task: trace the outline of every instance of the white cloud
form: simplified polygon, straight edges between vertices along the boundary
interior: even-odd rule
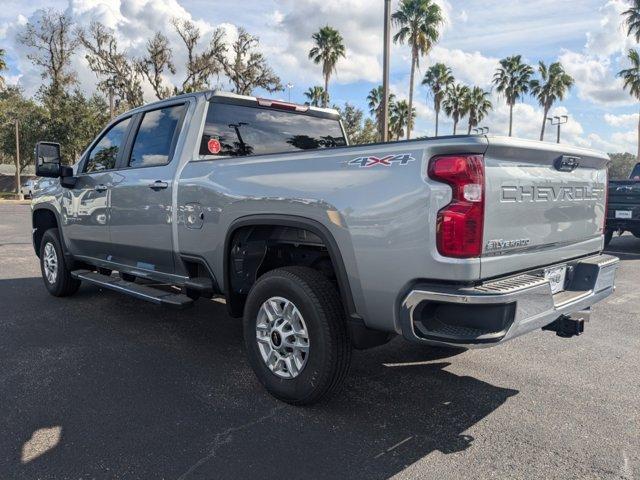
[[[568,51],[564,51],[559,58],[567,71],[575,80],[579,98],[602,105],[625,105],[629,103],[629,97],[622,87],[622,81],[614,75],[611,66],[611,60],[593,55]]]
[[[616,128],[625,127],[630,128],[638,125],[639,114],[625,114],[617,115],[606,113],[604,117],[605,122],[609,125]]]

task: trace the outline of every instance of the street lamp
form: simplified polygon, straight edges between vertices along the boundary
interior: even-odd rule
[[[547,120],[551,122],[549,123],[553,126],[557,126],[557,143],[560,143],[561,127],[561,125],[566,124],[568,121],[568,115],[564,115],[560,116],[548,117]]]
[[[487,134],[489,131],[489,127],[485,127],[487,126],[483,127],[477,127],[472,129],[472,132],[476,133],[474,134],[482,135]]]
[[[390,50],[391,17],[391,0],[384,0],[384,34],[383,57],[383,86],[382,111],[383,109],[382,142],[388,142],[389,117],[389,72]]]
[[[288,101],[290,104],[291,100],[291,91],[294,86],[291,82],[289,82],[286,85],[287,90],[288,88]]]

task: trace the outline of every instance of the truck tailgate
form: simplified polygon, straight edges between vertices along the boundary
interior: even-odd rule
[[[557,263],[601,250],[606,198],[607,156],[591,150],[533,141],[489,137],[489,146],[485,155],[485,178],[486,198],[483,253],[481,260],[481,277],[488,278],[539,266]]]
[[[614,220],[640,221],[640,181],[634,180],[623,180],[621,181],[611,181],[609,184],[609,189],[608,218]]]

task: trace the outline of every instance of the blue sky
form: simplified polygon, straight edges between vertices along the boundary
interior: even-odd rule
[[[611,151],[636,151],[638,106],[622,88],[614,73],[626,66],[625,51],[637,45],[625,35],[620,14],[628,5],[628,0],[438,0],[448,17],[441,40],[428,57],[422,59],[419,80],[429,64],[439,61],[450,65],[457,79],[470,85],[479,85],[489,90],[498,59],[520,53],[529,63],[561,61],[576,80],[576,84],[567,99],[556,107],[555,113],[571,116],[562,136],[566,142]],[[338,28],[345,38],[348,55],[340,64],[330,87],[333,104],[349,102],[364,108],[366,95],[381,79],[381,48],[382,0],[246,0],[242,2],[219,0],[54,0],[28,3],[6,0],[0,13],[0,47],[7,49],[10,69],[8,81],[21,83],[29,93],[36,90],[42,79],[25,58],[26,52],[15,42],[15,35],[38,8],[51,7],[67,11],[80,25],[98,19],[116,31],[121,43],[133,55],[141,54],[145,42],[155,30],[165,31],[176,47],[176,63],[180,64],[181,49],[169,22],[173,16],[196,20],[206,36],[217,26],[222,26],[231,40],[238,25],[261,37],[262,49],[283,81],[293,83],[292,100],[304,102],[303,93],[309,86],[322,83],[320,68],[307,60],[311,34],[326,23]],[[537,139],[543,114],[533,99],[528,98],[515,109],[515,135]],[[402,46],[394,46],[392,54],[392,89],[400,99],[408,94],[409,50]],[[418,135],[433,135],[433,112],[427,90],[417,85],[416,104],[419,117],[415,128]],[[504,99],[493,93],[495,111],[483,122],[496,134],[506,134],[508,113]],[[96,80],[79,53],[74,61],[82,89],[93,91]],[[452,124],[445,119],[440,131],[449,132]],[[176,76],[167,81],[178,81],[180,70]],[[226,87],[222,78],[219,86]]]

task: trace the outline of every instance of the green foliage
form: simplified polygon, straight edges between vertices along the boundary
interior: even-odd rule
[[[322,106],[326,107],[328,103],[329,82],[331,74],[335,72],[337,63],[341,56],[346,58],[346,50],[342,35],[335,29],[327,25],[312,35],[315,45],[309,52],[308,57],[316,64],[322,64],[322,71],[325,81],[324,89],[325,93],[323,100]]]
[[[383,105],[384,90],[382,85],[379,86],[371,90],[367,97],[368,106],[370,110],[370,114],[376,119],[377,137],[377,141],[382,141],[383,137],[384,121],[383,117],[384,113],[383,111],[384,103]],[[388,103],[389,112],[391,110],[395,100],[395,95],[389,92]]]
[[[629,176],[639,159],[631,153],[626,152],[624,153],[608,153],[611,160],[609,164],[609,178],[612,180],[625,180],[629,178]]]
[[[407,129],[413,128],[416,116],[415,108],[410,109],[409,104],[405,99],[394,103],[390,109],[390,123],[389,127],[390,131],[390,138],[395,137],[398,141],[404,136]]]
[[[14,164],[16,152],[15,124],[17,120],[19,129],[20,167],[21,172],[28,164],[33,163],[33,152],[35,144],[46,130],[47,118],[45,109],[38,105],[32,100],[26,99],[17,87],[10,87],[0,93],[0,151],[5,161]]]
[[[153,38],[147,42],[146,51],[146,55],[136,62],[136,67],[144,77],[146,77],[153,89],[156,96],[159,100],[170,97],[172,92],[171,88],[164,86],[162,75],[167,71],[176,74],[175,64],[173,64],[172,53],[167,37],[160,32],[156,32]]]
[[[556,62],[548,66],[542,61],[540,61],[538,67],[540,78],[531,80],[530,85],[531,93],[538,101],[543,110],[543,117],[540,140],[544,140],[544,135],[548,112],[556,101],[563,100],[567,92],[574,85],[574,79],[565,70],[560,62]]]
[[[627,35],[633,35],[636,41],[636,42],[640,42],[640,0],[631,0],[631,6],[625,11],[621,14],[625,17],[625,22],[627,26]]]
[[[341,116],[346,135],[352,145],[372,143],[377,142],[377,131],[376,124],[369,118],[364,119],[364,112],[351,104],[347,103],[342,107],[334,106]]]
[[[322,105],[326,98],[327,103],[329,99],[327,92],[325,92],[324,87],[320,86],[314,86],[309,88],[305,93],[304,91],[304,96],[308,99],[308,103],[310,106],[319,107]]]
[[[481,87],[476,86],[471,89],[467,90],[464,100],[464,109],[467,113],[469,122],[468,125],[468,133],[470,134],[472,129],[478,126],[481,121],[485,118],[493,107],[492,103],[489,99],[489,92],[484,91]]]
[[[444,22],[441,8],[431,0],[402,0],[397,11],[392,16],[392,20],[400,28],[394,37],[394,42],[403,44],[407,43],[411,49],[411,62],[409,92],[408,111],[413,109],[414,79],[415,71],[419,64],[420,56],[427,55],[440,36],[440,28]],[[407,127],[407,139],[410,139],[412,124]]]
[[[230,46],[234,57],[230,60],[225,57],[221,57],[222,68],[234,87],[234,93],[242,95],[251,95],[255,88],[262,88],[271,93],[283,90],[280,79],[268,65],[266,59],[262,53],[258,51],[259,40],[258,37],[253,36],[240,27],[238,30],[238,39]]]
[[[447,116],[451,117],[454,123],[453,128],[453,135],[457,134],[457,126],[461,118],[462,118],[467,114],[468,104],[467,100],[471,91],[466,85],[460,84],[455,84],[448,87],[442,103],[442,106]]]
[[[454,83],[455,79],[450,68],[442,63],[437,63],[428,69],[423,80],[422,84],[429,87],[434,101],[434,110],[436,115],[435,136],[438,136],[439,118],[439,114],[441,109],[441,105],[447,91]]]
[[[143,96],[140,71],[135,61],[128,57],[126,51],[120,51],[114,33],[102,24],[94,21],[90,25],[89,30],[77,29],[78,37],[87,52],[85,56],[90,68],[100,80],[97,87],[105,94],[117,96],[122,109],[134,108],[143,104]]]
[[[494,76],[493,82],[497,91],[505,96],[507,104],[510,108],[509,131],[509,136],[512,136],[513,118],[513,108],[517,101],[529,92],[531,77],[534,72],[532,67],[523,63],[521,55],[515,55],[510,57],[500,60],[498,68]]]

